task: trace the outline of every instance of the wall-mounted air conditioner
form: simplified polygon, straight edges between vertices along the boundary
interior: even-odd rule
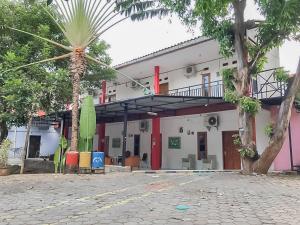
[[[192,66],[188,66],[184,68],[184,75],[186,78],[190,78],[194,76],[196,76],[196,70],[195,66],[191,65]]]
[[[218,130],[219,122],[219,118],[217,114],[209,114],[205,116],[204,119],[204,126],[207,127],[208,131],[209,130],[213,127],[217,128]]]
[[[129,87],[133,89],[136,89],[140,87],[141,86],[137,83],[138,81],[139,83],[138,79],[137,82],[134,82],[136,81],[132,81],[129,83]]]

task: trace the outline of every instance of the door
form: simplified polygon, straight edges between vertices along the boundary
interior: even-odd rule
[[[233,143],[233,135],[238,134],[238,131],[224,131],[222,132],[223,146],[223,159],[224,169],[241,169],[241,162],[240,155],[238,151],[238,147]]]
[[[134,135],[134,156],[140,156],[140,135]]]
[[[40,148],[41,140],[41,136],[30,136],[29,143],[29,149],[28,158],[38,158],[40,155]]]
[[[210,96],[210,74],[203,74],[202,77],[202,92],[203,96]]]
[[[160,134],[160,143],[159,141],[160,149],[160,160],[159,165],[160,163],[160,169],[162,166],[162,134]],[[151,164],[151,168],[152,166],[153,160],[152,156],[153,157],[152,153],[153,143],[153,137],[151,133],[151,150],[150,154],[151,152],[151,156],[150,159],[151,157],[151,162],[150,162]]]
[[[162,83],[164,84],[160,84],[159,87],[159,94],[162,95],[168,95],[169,89],[168,83]]]
[[[197,154],[197,158],[198,160],[207,159],[207,151],[208,153],[207,144],[207,132],[198,132],[197,135],[198,149]]]

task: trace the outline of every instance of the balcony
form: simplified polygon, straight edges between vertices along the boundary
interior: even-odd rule
[[[251,91],[251,95],[253,98],[262,99],[280,98],[284,96],[287,89],[287,84],[280,82],[275,81],[275,69],[269,69],[271,70],[266,70],[259,73],[256,79],[251,80],[252,86]],[[191,86],[169,90],[168,95],[173,96],[184,96],[205,97],[210,97],[214,98],[219,97],[223,97],[224,91],[223,82],[221,79],[216,81],[204,84],[199,84]]]

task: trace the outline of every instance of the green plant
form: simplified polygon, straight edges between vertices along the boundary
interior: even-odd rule
[[[76,152],[78,145],[78,124],[79,106],[80,82],[85,75],[91,75],[86,72],[87,68],[87,64],[91,62],[99,67],[108,69],[119,73],[141,86],[146,87],[132,78],[111,67],[100,57],[93,56],[89,51],[94,43],[98,41],[103,34],[116,25],[128,18],[135,20],[141,20],[158,16],[166,15],[169,11],[159,6],[156,1],[116,0],[111,1],[83,0],[62,1],[58,0],[54,1],[48,0],[48,4],[55,3],[53,7],[55,13],[51,13],[47,8],[45,10],[63,34],[68,43],[59,43],[58,41],[46,38],[33,32],[26,31],[9,26],[5,26],[5,30],[10,30],[29,35],[34,37],[45,43],[54,45],[64,50],[64,54],[54,57],[41,60],[37,60],[28,64],[16,67],[10,70],[15,70],[31,66],[42,63],[48,63],[52,61],[57,61],[68,58],[70,65],[70,74],[72,78],[73,97],[72,116],[72,127],[71,150]],[[4,71],[8,72],[9,70]]]
[[[68,143],[65,137],[61,137],[59,143],[59,145],[55,152],[54,156],[54,160],[55,172],[56,173],[58,172],[58,168],[62,166],[62,159],[65,153],[68,146]],[[62,153],[62,157],[61,155]]]
[[[264,129],[265,134],[270,138],[273,136],[274,132],[274,124],[273,123],[269,123]]]
[[[256,148],[256,146],[254,142],[249,143],[251,144],[245,145],[240,144],[240,146],[238,150],[242,158],[246,158],[251,159],[253,160],[258,158],[258,154]]]
[[[6,168],[8,164],[8,157],[11,144],[12,144],[10,140],[6,138],[6,139],[3,140],[0,146],[0,167],[2,168]]]
[[[80,117],[80,138],[84,143],[85,148],[84,151],[91,151],[92,149],[92,142],[95,134],[96,128],[96,114],[95,107],[93,101],[93,97],[91,96],[87,96],[84,100],[82,105]]]
[[[242,96],[244,97],[240,98],[239,103],[241,107],[245,112],[250,113],[253,115],[257,113],[261,108],[261,104],[259,100],[258,99],[254,99],[250,97],[246,96]]]
[[[232,81],[234,80],[234,73],[236,70],[237,69],[229,68],[231,69],[226,69],[222,70],[222,74],[223,82],[225,89],[225,90],[234,91],[235,89],[235,88]]]
[[[232,104],[237,104],[239,102],[239,98],[236,92],[234,91],[229,90],[225,90],[224,96],[224,100],[227,102],[234,103]]]
[[[239,134],[234,134],[233,136],[232,134],[233,140],[234,145],[239,146],[242,144],[241,141]]]
[[[274,74],[276,81],[281,82],[287,83],[289,79],[288,71],[287,71],[282,68],[279,68],[275,70],[275,74]]]

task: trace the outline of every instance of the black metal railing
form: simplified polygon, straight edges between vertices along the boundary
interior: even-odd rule
[[[287,84],[283,82],[277,82],[275,77],[275,73],[276,69],[270,69],[261,72],[257,75],[256,79],[252,79],[252,83],[251,96],[258,99],[265,99],[279,97],[283,97],[287,89]],[[168,94],[171,96],[185,96],[208,97],[223,97],[224,91],[223,84],[223,80],[216,81],[204,84],[199,84],[191,86],[180,88],[169,90]]]
[[[278,97],[282,97],[285,95],[287,88],[287,84],[284,82],[280,82],[276,81],[275,73],[276,69],[270,69],[261,72],[257,75],[256,79],[252,79],[252,97],[259,99],[265,99]]]
[[[223,97],[223,84],[222,80],[217,80],[219,81],[216,81],[204,84],[200,84],[186,87],[169,90],[169,95],[172,96],[187,96],[206,97]]]

